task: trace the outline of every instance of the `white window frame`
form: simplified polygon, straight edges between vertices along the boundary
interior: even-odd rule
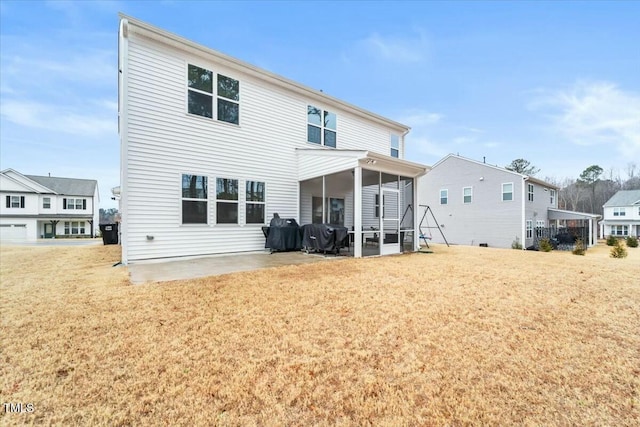
[[[473,187],[463,187],[463,204],[470,204],[472,203],[473,195]],[[468,189],[469,193],[470,194],[465,194]],[[469,200],[467,201],[466,199],[468,196]]]
[[[200,118],[228,124],[238,126],[240,125],[240,112],[241,108],[240,101],[240,80],[232,77],[215,72],[206,67],[187,62],[186,65],[186,87],[185,108],[186,112],[189,116],[200,117]],[[212,84],[212,92],[210,93],[204,90],[189,86],[189,66],[193,66],[205,70],[211,74]],[[207,96],[211,99],[211,118],[198,114],[189,112],[189,91]],[[235,123],[223,120],[218,117],[218,106],[219,100],[223,100],[227,102],[233,103],[238,105],[238,123]],[[238,100],[231,99],[218,94],[218,79],[221,77],[234,80],[238,83]],[[214,105],[214,100],[216,101]]]
[[[514,201],[514,187],[513,182],[508,182],[506,183],[502,183],[502,193],[501,200],[504,202],[510,202]],[[505,186],[511,186],[511,190],[509,191],[505,191]],[[510,194],[510,199],[506,200],[505,197],[506,194]]]
[[[628,225],[611,225],[610,231],[611,235],[616,236],[628,236],[629,234],[629,229]]]
[[[216,177],[215,180],[216,184],[215,191],[215,213],[215,222],[217,225],[230,226],[235,226],[240,225],[240,206],[241,208],[240,199],[241,193],[240,180],[236,178],[220,177]],[[237,181],[237,186],[238,192],[236,200],[224,199],[218,199],[217,183],[219,179],[224,180]],[[237,211],[237,218],[235,223],[231,222],[218,222],[218,204],[220,203],[235,204]],[[265,216],[266,218],[266,211]]]
[[[66,210],[83,210],[84,199],[78,198],[66,198]],[[80,202],[79,204],[77,203]]]
[[[556,194],[556,190],[554,189],[550,189],[550,204],[555,206]]]
[[[10,208],[13,209],[17,208],[21,208],[21,196],[12,196],[14,195],[10,196]]]
[[[182,173],[178,176],[180,176],[179,194],[180,202],[180,226],[202,226],[210,224],[210,205],[209,201],[210,193],[210,177],[204,174],[194,173]],[[184,175],[188,175],[202,177],[206,178],[206,197],[202,198],[198,198],[186,197],[183,196],[183,185]],[[191,222],[185,223],[184,220],[183,210],[184,212],[183,203],[184,201],[205,202],[206,204],[206,222]]]
[[[528,196],[528,201],[533,202],[534,200],[534,185],[532,184],[528,184],[527,192]]]
[[[439,204],[442,205],[448,205],[448,189],[440,189],[439,194]],[[443,197],[443,196],[443,191],[445,195],[445,197]],[[445,199],[445,201],[443,204],[443,199]]]
[[[390,136],[390,156],[395,158],[399,158],[400,150],[400,136],[396,134],[392,133]]]
[[[64,235],[86,235],[86,226],[85,221],[64,221]]]
[[[542,230],[539,229],[547,228],[546,227],[546,221],[544,220],[536,220],[536,236],[538,237],[542,237]]]
[[[614,207],[613,210],[613,216],[618,216],[623,217],[621,216],[626,216],[626,211],[625,207]]]
[[[245,223],[247,225],[257,225],[266,224],[267,216],[266,206],[267,202],[267,190],[265,181],[248,179],[244,181],[245,195],[244,205]],[[247,186],[250,183],[262,183],[264,188],[264,194],[263,201],[253,201],[248,199]],[[247,207],[249,204],[256,205],[264,205],[264,216],[262,222],[248,222]]]
[[[315,105],[307,104],[307,143],[312,144],[317,146],[318,145],[329,148],[338,148],[338,135],[337,126],[338,118],[337,114],[327,110],[320,108],[316,107]],[[314,142],[309,140],[308,126],[312,126],[316,128],[320,129],[320,143]],[[319,111],[320,111],[321,124],[311,123],[309,120],[309,111],[310,107]],[[325,131],[333,132],[335,135],[335,147],[326,145],[325,136]],[[328,114],[333,114],[335,117],[335,129],[326,126],[325,117]]]
[[[43,209],[50,209],[51,207],[51,198],[49,197],[43,197]]]
[[[526,238],[532,238],[533,236],[533,221],[531,220],[526,220]]]

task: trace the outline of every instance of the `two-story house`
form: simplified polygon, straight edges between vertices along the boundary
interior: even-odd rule
[[[41,238],[70,237],[94,237],[99,221],[99,198],[97,181],[93,180],[44,176],[24,175],[12,169],[7,169],[0,172],[0,238],[1,242],[22,241],[34,241]]]
[[[620,190],[603,205],[603,221],[601,222],[602,232],[602,236],[607,237],[611,235],[616,236],[635,236],[640,237],[640,190]]]
[[[265,250],[262,229],[276,213],[282,218],[294,218],[300,225],[316,222],[338,224],[351,230],[354,256],[395,253],[405,249],[416,249],[418,244],[415,236],[417,188],[416,178],[426,172],[426,166],[404,160],[407,126],[352,105],[338,99],[127,16],[121,15],[119,34],[119,124],[121,148],[120,223],[123,264],[148,259]]]
[[[598,215],[558,210],[558,187],[538,179],[503,168],[457,155],[449,154],[435,164],[429,172],[420,179],[420,188],[419,199],[421,207],[429,206],[439,224],[428,224],[429,227],[440,226],[448,242],[453,244],[472,245],[486,244],[493,247],[510,248],[515,241],[525,248],[533,246],[537,239],[550,228],[558,229],[563,221],[574,220],[584,223],[586,243],[590,246],[596,244]],[[437,242],[442,241],[441,234],[425,227],[424,231]],[[427,216],[425,221],[433,221],[432,217]]]

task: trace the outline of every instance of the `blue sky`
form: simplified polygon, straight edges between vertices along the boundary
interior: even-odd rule
[[[110,188],[119,184],[119,143],[117,131],[117,43],[118,11],[182,36],[412,127],[407,139],[407,159],[431,165],[449,152],[503,166],[518,158],[526,158],[542,170],[537,177],[575,178],[592,163],[625,177],[626,164],[640,160],[640,2],[200,2],[170,1],[44,2],[3,0],[0,4],[0,168],[13,168],[23,173],[98,179],[103,207],[116,207],[110,199]]]

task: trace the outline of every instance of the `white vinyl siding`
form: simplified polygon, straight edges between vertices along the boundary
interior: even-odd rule
[[[277,213],[282,218],[295,218],[302,225],[297,211],[304,213],[306,200],[297,203],[301,197],[298,180],[301,174],[312,176],[313,171],[326,166],[327,158],[310,159],[305,167],[299,166],[306,157],[298,156],[296,148],[306,149],[315,147],[307,142],[307,106],[312,105],[336,115],[338,147],[342,149],[363,150],[389,155],[389,136],[392,129],[377,121],[366,119],[348,109],[277,86],[245,73],[236,64],[232,68],[205,55],[198,56],[138,35],[133,29],[126,40],[128,52],[123,69],[124,101],[122,168],[125,172],[122,187],[123,216],[126,220],[123,248],[125,262],[156,258],[264,250],[264,237],[259,227],[249,225],[246,220],[246,180],[264,182],[268,192],[268,201],[265,205],[265,224]],[[186,113],[187,84],[184,77],[189,63],[240,81],[241,115],[239,126]],[[210,185],[208,210],[209,224],[204,227],[189,227],[181,225],[179,195],[176,191],[176,178],[186,171],[208,177]],[[216,178],[237,179],[239,188],[237,224],[216,224],[216,197],[212,184]],[[346,157],[334,171],[346,170],[356,166],[358,161]],[[349,198],[345,196],[345,225],[351,220]],[[266,112],[278,112],[276,119]],[[326,196],[343,198],[341,193]],[[328,151],[318,145],[317,151]],[[154,236],[153,240],[147,240],[146,235]]]

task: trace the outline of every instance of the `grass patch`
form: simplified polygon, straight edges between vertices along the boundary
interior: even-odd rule
[[[241,273],[194,280],[135,286],[129,285],[126,267],[110,267],[119,259],[118,246],[0,248],[0,308],[1,318],[0,401],[34,403],[34,414],[0,414],[0,424],[167,425],[636,425],[640,420],[640,282],[640,251],[632,251],[626,259],[611,260],[608,246],[590,249],[582,258],[560,251],[547,253],[469,247],[432,245],[433,255],[414,254],[371,259],[351,259]]]

